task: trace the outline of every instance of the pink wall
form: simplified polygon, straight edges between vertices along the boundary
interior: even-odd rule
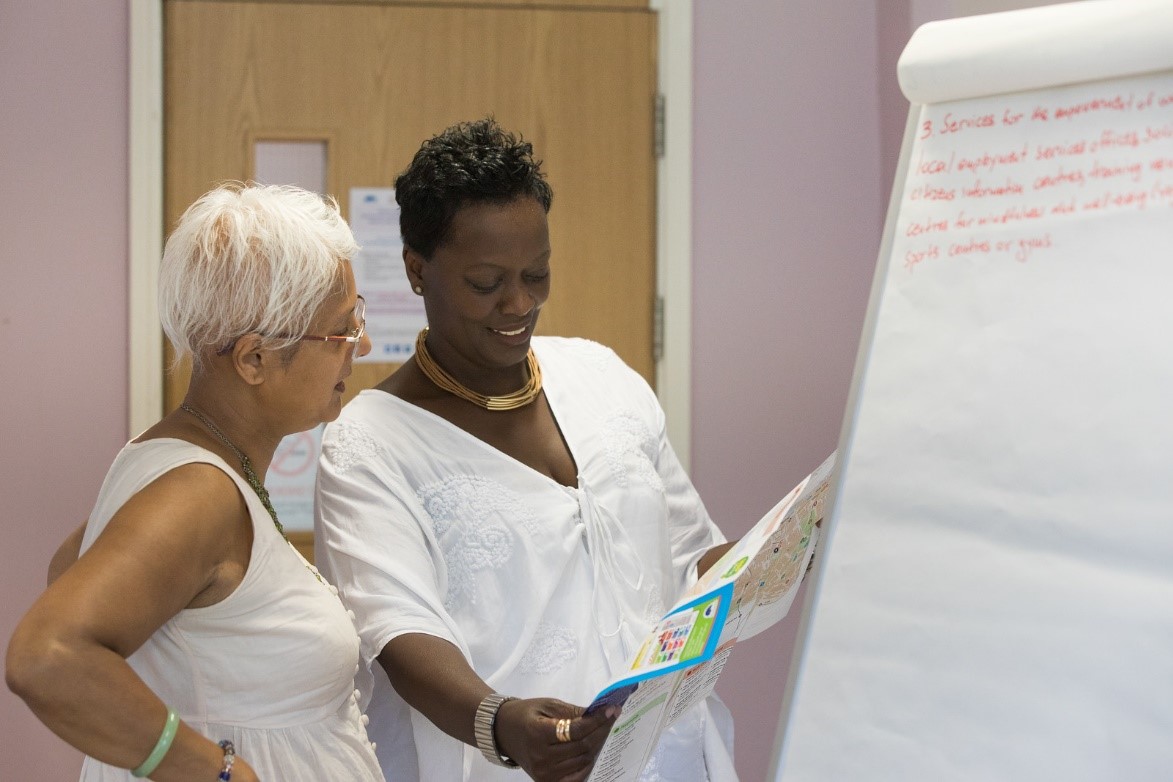
[[[829,3],[824,0],[694,0],[694,230],[692,475],[712,515],[730,536],[740,536],[794,484],[836,448],[877,253],[887,197],[907,110],[889,72],[908,37],[906,2]],[[792,617],[736,650],[718,689],[734,713],[737,741],[736,762],[743,781],[758,782],[767,776],[796,626]]]
[[[0,556],[0,639],[5,645],[17,621],[41,590],[49,557],[62,538],[88,514],[106,468],[125,438],[127,414],[127,120],[128,21],[126,0],[78,0],[64,13],[57,3],[4,2],[0,9],[0,365],[0,510],[6,543]],[[0,779],[76,780],[81,757],[44,728],[7,688],[0,688]]]

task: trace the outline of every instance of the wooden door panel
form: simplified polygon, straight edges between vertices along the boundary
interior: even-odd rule
[[[468,7],[472,6],[493,7],[536,7],[557,8],[572,5],[583,7],[592,7],[602,10],[647,10],[649,0],[252,0],[256,2],[281,2],[289,4],[307,3],[318,4],[344,4],[397,5],[410,4],[415,5]]]

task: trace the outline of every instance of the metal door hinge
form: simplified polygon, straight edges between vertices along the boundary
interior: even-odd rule
[[[657,93],[655,97],[654,106],[654,155],[656,159],[660,159],[664,157],[665,152],[666,124],[666,99],[664,93]]]
[[[664,357],[664,298],[658,294],[655,299],[654,308],[653,341],[653,360],[658,363]]]

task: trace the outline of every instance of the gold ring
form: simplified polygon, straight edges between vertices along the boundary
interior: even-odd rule
[[[563,743],[571,741],[570,728],[571,720],[567,718],[562,718],[557,721],[556,726],[556,737],[558,741]]]

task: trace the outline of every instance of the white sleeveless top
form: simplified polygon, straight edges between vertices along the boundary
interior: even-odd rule
[[[227,598],[211,606],[182,610],[162,626],[127,661],[149,687],[191,727],[213,740],[231,739],[238,755],[253,767],[261,779],[285,782],[318,782],[325,780],[376,782],[383,780],[358,707],[353,679],[359,663],[359,640],[351,617],[337,597],[337,590],[321,581],[303,557],[282,538],[253,489],[218,456],[189,442],[173,439],[156,439],[126,445],[112,464],[87,525],[81,551],[88,549],[117,510],[132,496],[163,474],[184,464],[199,462],[215,465],[233,478],[249,509],[254,531],[251,555],[245,578]],[[133,779],[128,771],[85,758],[81,774],[82,782],[125,782]]]

